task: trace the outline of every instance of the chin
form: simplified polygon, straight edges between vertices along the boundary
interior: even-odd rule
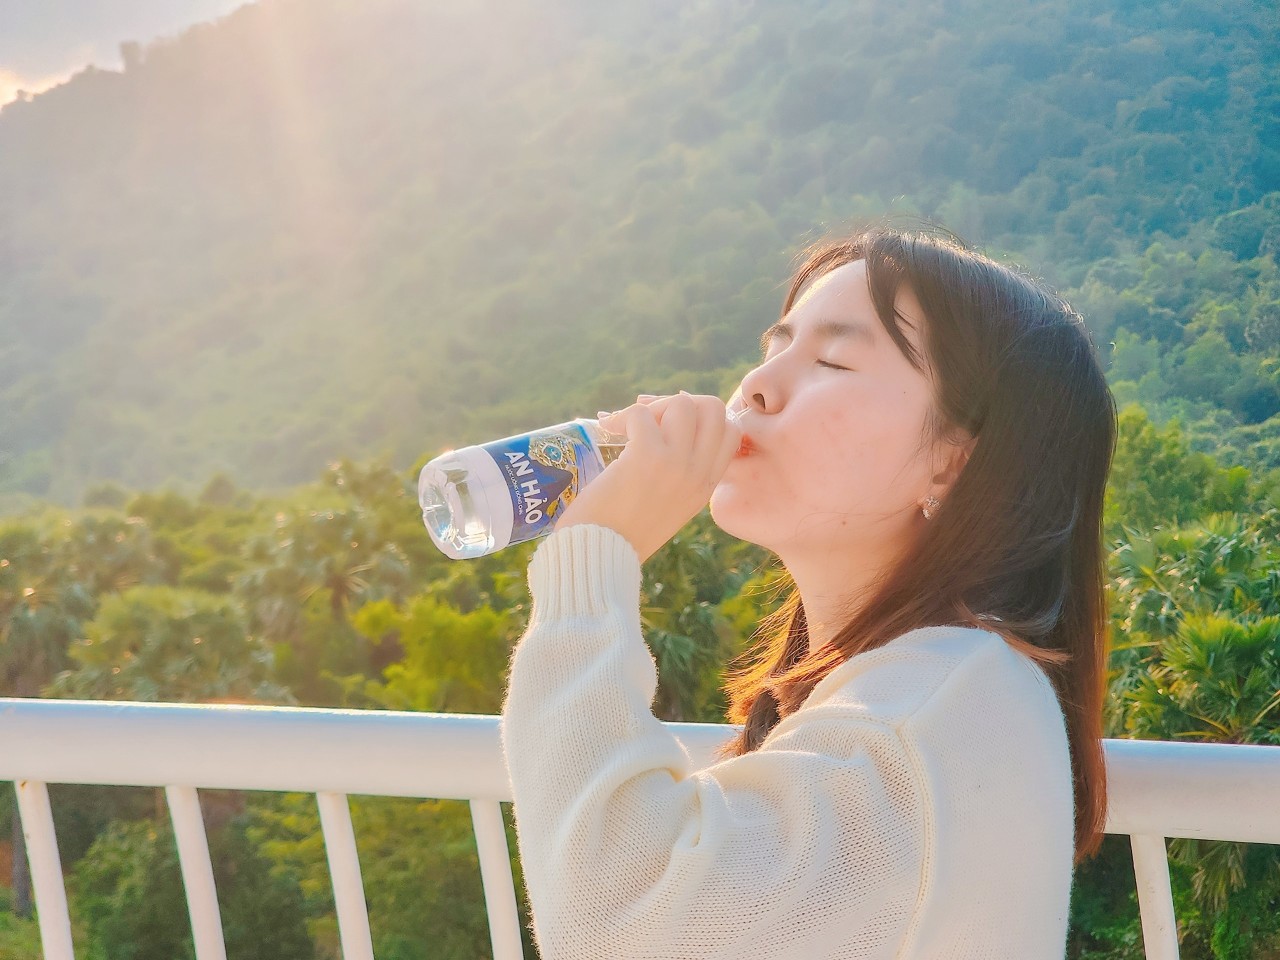
[[[738,539],[762,545],[757,537],[760,531],[753,531],[751,521],[753,515],[758,516],[758,512],[748,504],[742,503],[739,497],[729,488],[718,486],[710,497],[709,510],[713,522],[724,532]]]

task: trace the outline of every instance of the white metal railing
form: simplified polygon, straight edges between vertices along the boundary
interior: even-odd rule
[[[368,916],[347,799],[348,794],[468,800],[471,810],[495,960],[519,960],[522,950],[510,856],[499,804],[511,800],[496,716],[231,705],[199,705],[0,698],[0,781],[14,781],[29,858],[45,960],[73,960],[70,924],[46,783],[164,787],[174,827],[198,960],[225,960],[225,948],[197,788],[314,793],[317,797],[345,960],[373,960]],[[1105,832],[1131,837],[1145,948],[1149,960],[1177,960],[1178,949],[1165,839],[1179,837],[1280,844],[1280,749],[1266,746],[1105,740],[1110,802]],[[714,751],[739,729],[719,724],[667,723],[699,768],[714,763]]]

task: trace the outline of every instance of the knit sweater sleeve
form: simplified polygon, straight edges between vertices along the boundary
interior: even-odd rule
[[[511,657],[500,731],[512,791],[517,837],[536,944],[543,960],[756,957],[782,958],[848,955],[893,958],[921,894],[927,815],[920,778],[897,731],[842,706],[822,705],[798,711],[777,725],[759,750],[697,770],[679,741],[650,710],[657,685],[656,664],[641,635],[639,616],[640,560],[628,541],[609,527],[582,523],[552,533],[536,550],[527,569],[533,604],[529,624]]]

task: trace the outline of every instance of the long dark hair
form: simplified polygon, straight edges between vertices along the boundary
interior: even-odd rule
[[[925,433],[942,437],[959,427],[976,439],[971,455],[939,509],[898,562],[882,574],[868,600],[826,645],[810,653],[803,604],[793,581],[786,601],[761,623],[754,646],[740,657],[749,665],[727,676],[728,719],[744,729],[719,752],[722,759],[755,750],[778,720],[797,710],[817,682],[850,658],[924,625],[959,624],[991,630],[1038,663],[1052,682],[1065,717],[1072,760],[1075,802],[1075,864],[1098,853],[1107,807],[1101,721],[1110,633],[1104,586],[1103,498],[1116,438],[1116,407],[1093,342],[1081,317],[1062,299],[1020,269],[996,263],[940,227],[903,232],[880,222],[843,239],[824,241],[805,251],[781,310],[785,317],[805,285],[842,264],[865,259],[871,298],[886,332],[918,371],[923,366],[899,328],[893,304],[900,284],[914,292],[926,316],[922,344],[935,373],[935,397]]]

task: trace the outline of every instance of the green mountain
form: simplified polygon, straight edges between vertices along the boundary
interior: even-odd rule
[[[1280,26],[1270,5],[1234,0],[1153,3],[909,0],[901,5],[671,1],[641,5],[559,0],[426,4],[402,0],[264,0],[167,42],[124,45],[125,71],[86,70],[65,85],[0,110],[0,489],[74,503],[93,482],[198,487],[217,469],[257,489],[311,480],[328,460],[382,456],[405,468],[445,447],[487,440],[679,387],[725,395],[756,355],[758,332],[774,318],[798,247],[861,216],[903,211],[937,218],[972,242],[1041,273],[1082,309],[1101,343],[1116,342],[1116,393],[1198,425],[1203,444],[1280,467],[1280,292],[1275,263],[1280,243]]]

